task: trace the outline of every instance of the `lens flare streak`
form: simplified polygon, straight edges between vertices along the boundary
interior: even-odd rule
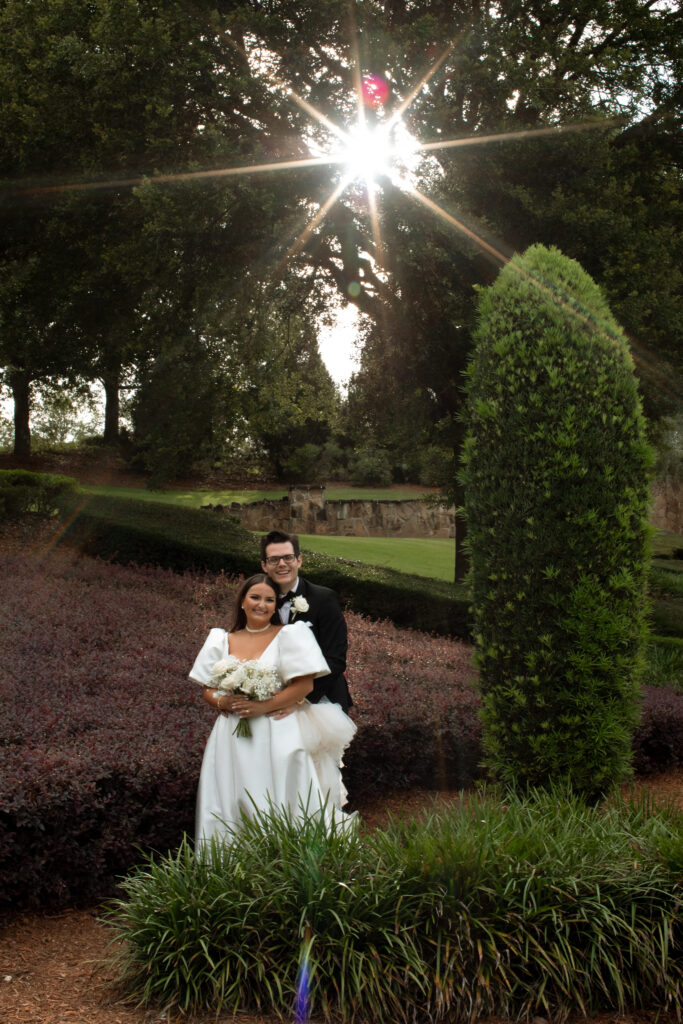
[[[471,240],[479,247],[491,255],[501,263],[506,263],[510,257],[499,249],[487,242],[481,237],[427,196],[422,193],[408,182],[404,181],[402,186],[405,191],[447,223],[454,227]]]
[[[15,190],[16,195],[34,195],[42,193],[134,187],[148,180],[157,184],[221,178],[332,165],[346,165],[339,182],[283,256],[281,264],[301,250],[316,229],[353,180],[365,179],[371,228],[380,265],[385,261],[374,184],[376,174],[387,176],[400,189],[458,231],[501,264],[507,263],[511,255],[486,240],[419,190],[396,170],[402,159],[400,147],[390,143],[391,132],[403,125],[402,116],[443,65],[456,46],[457,39],[453,40],[413,87],[397,108],[374,133],[367,128],[366,103],[367,82],[379,76],[362,73],[355,19],[351,8],[350,19],[353,84],[357,103],[357,124],[349,131],[340,127],[276,75],[269,75],[272,86],[282,89],[287,97],[342,144],[342,150],[296,159],[187,172],[137,176],[121,179],[37,186],[23,186]],[[410,140],[414,153],[421,153],[579,131],[610,126],[615,121],[605,120],[568,125],[560,125],[429,142]],[[249,54],[226,33],[213,26],[224,41],[249,63]],[[374,156],[369,160],[369,151],[375,149]]]
[[[295,1011],[295,1020],[296,1024],[306,1024],[309,1018],[310,1002],[310,958],[309,960],[310,938],[305,943],[302,948],[296,986]]]
[[[198,171],[136,176],[122,179],[28,187],[18,190],[17,195],[33,195],[42,193],[136,187],[147,181],[160,184],[234,176],[283,170],[289,170],[340,163],[339,158],[329,154],[300,159],[232,167],[210,169]]]
[[[308,240],[315,229],[321,222],[338,199],[347,186],[348,181],[345,177],[333,191],[328,198],[319,208],[317,212],[294,242],[289,247],[281,262],[285,263],[288,257],[299,252]]]
[[[599,121],[590,121],[566,125],[549,126],[533,129],[522,129],[514,131],[489,134],[474,135],[458,139],[444,140],[436,140],[425,143],[416,141],[416,147],[422,151],[427,152],[451,148],[468,147],[489,143],[514,141],[520,139],[550,135],[556,135],[609,127],[616,123],[614,119],[606,119]]]

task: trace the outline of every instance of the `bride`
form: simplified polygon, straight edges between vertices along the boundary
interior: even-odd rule
[[[328,821],[349,822],[353,816],[341,812],[346,796],[340,773],[341,756],[357,728],[338,705],[324,701],[310,705],[305,697],[313,690],[313,680],[330,671],[310,628],[302,621],[283,626],[272,621],[277,608],[277,589],[266,574],[257,574],[244,582],[237,595],[231,630],[212,629],[193,665],[189,678],[203,686],[203,699],[219,713],[206,746],[199,781],[196,811],[196,841],[208,841],[214,836],[228,840],[244,814],[251,817],[256,810],[285,809],[295,818],[322,810]],[[272,681],[277,692],[263,700],[252,700],[240,692],[232,693],[216,685],[222,671],[228,675],[246,663],[259,663],[248,667],[251,673]]]

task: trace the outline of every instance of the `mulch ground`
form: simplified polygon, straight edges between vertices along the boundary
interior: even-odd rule
[[[99,920],[97,908],[86,910],[70,910],[54,916],[19,914],[0,934],[0,1023],[5,1024],[150,1024],[154,1022],[182,1020],[186,1024],[276,1024],[279,1018],[248,1015],[208,1015],[178,1018],[164,1014],[159,1009],[143,1011],[117,1001],[113,973],[106,963],[106,954],[111,935]],[[434,804],[440,808],[460,800],[460,794],[453,792],[433,792],[418,790],[386,797],[360,808],[365,828],[385,825],[389,814],[395,818],[415,815]],[[634,790],[649,792],[658,800],[675,801],[683,807],[683,771],[678,771],[636,780]],[[601,1014],[594,1019],[594,1024],[674,1024],[675,1016],[653,1011],[624,1015],[616,1013]],[[540,1017],[531,1024],[547,1024]],[[568,1024],[577,1024],[583,1018],[574,1018]],[[504,1024],[489,1019],[485,1024]]]

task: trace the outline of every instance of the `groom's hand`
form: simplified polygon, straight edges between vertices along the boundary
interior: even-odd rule
[[[292,714],[296,709],[296,705],[292,705],[292,706],[267,713],[267,717],[277,720],[285,718]]]

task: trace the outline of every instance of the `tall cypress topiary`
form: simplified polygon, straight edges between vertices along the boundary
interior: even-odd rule
[[[652,454],[647,443],[633,366],[626,342],[599,289],[579,265],[556,250],[537,245],[512,260],[481,295],[475,349],[467,373],[467,434],[462,457],[477,651],[483,706],[484,742],[489,766],[501,781],[524,788],[563,780],[593,799],[629,774],[632,729],[637,721],[641,651],[645,633],[649,487]]]

